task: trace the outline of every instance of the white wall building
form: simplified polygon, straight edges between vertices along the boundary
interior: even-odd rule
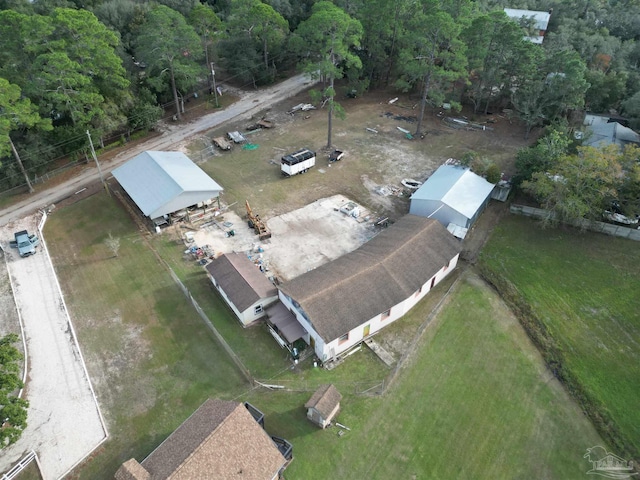
[[[278,298],[278,293],[276,288],[254,264],[242,253],[229,253],[221,255],[206,266],[208,276],[216,289],[240,321],[243,326],[248,325],[264,316],[266,308],[276,302]]]
[[[318,358],[324,362],[332,360],[404,315],[414,306],[436,285],[456,267],[461,248],[460,243],[436,221],[413,215],[407,215],[356,250],[318,268],[308,272],[280,286],[279,299],[304,329],[305,333],[302,338],[313,348]]]

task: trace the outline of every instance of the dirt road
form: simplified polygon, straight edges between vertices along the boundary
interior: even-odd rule
[[[300,74],[271,87],[242,94],[240,100],[224,110],[206,115],[186,125],[169,125],[166,131],[160,136],[138,145],[118,155],[110,162],[101,166],[105,177],[112,170],[124,162],[144,151],[151,150],[169,150],[189,138],[199,133],[213,128],[233,119],[248,118],[272,105],[297,94],[309,87],[314,83],[306,74]],[[30,197],[7,208],[0,212],[0,226],[8,224],[73,193],[81,189],[86,185],[99,179],[99,172],[95,166],[88,166],[81,174],[66,181],[52,189],[48,189],[35,193]]]

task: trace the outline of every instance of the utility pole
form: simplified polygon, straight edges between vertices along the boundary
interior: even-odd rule
[[[109,191],[107,185],[104,180],[101,168],[95,151],[94,148],[91,136],[89,130],[87,130],[86,133],[88,137],[92,154],[93,157],[95,161],[99,172],[100,178],[101,181],[108,195],[109,193],[110,196]]]
[[[213,83],[213,88],[215,100],[215,105],[217,109],[219,106],[218,102],[217,89],[215,78],[215,72],[213,67],[214,63],[212,61],[210,64]]]
[[[9,135],[9,140],[11,148],[16,159],[20,169],[26,181],[29,190],[29,194],[34,192],[34,190],[29,179],[26,171],[25,170],[19,155],[16,149],[10,136]]]

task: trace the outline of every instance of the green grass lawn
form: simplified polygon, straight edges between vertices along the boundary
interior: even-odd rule
[[[401,371],[393,386],[382,396],[359,395],[363,391],[380,384],[391,371],[365,347],[333,371],[312,367],[311,358],[294,368],[262,327],[242,329],[212,288],[200,267],[182,258],[182,247],[166,236],[150,236],[153,246],[186,284],[217,327],[255,376],[286,387],[288,392],[251,389],[216,342],[148,245],[150,234],[142,235],[115,200],[102,193],[53,213],[44,231],[69,305],[88,366],[110,430],[110,439],[73,475],[81,479],[110,479],[121,462],[133,456],[140,461],[208,397],[248,400],[265,412],[267,431],[292,441],[296,458],[285,474],[289,479],[362,478],[541,478],[571,478],[588,471],[582,456],[587,447],[602,443],[592,426],[542,364],[542,360],[518,324],[493,291],[480,282],[464,280],[456,287],[443,311],[436,316],[407,365]],[[321,431],[306,420],[303,404],[321,383],[334,383],[344,396],[339,421],[353,429],[340,438],[335,428]],[[377,336],[380,343],[393,345],[398,336],[412,335],[433,310],[434,298],[420,303],[407,317]],[[110,232],[122,242],[116,258],[103,242]]]
[[[141,460],[152,450],[208,397],[232,398],[248,388],[247,383],[205,326],[198,315],[149,248],[127,214],[114,200],[101,193],[52,214],[45,227],[45,235],[66,298],[93,383],[109,428],[110,438],[77,473],[80,479],[112,478],[120,463],[133,456]],[[103,243],[109,233],[122,240],[117,259]]]
[[[286,479],[488,478],[583,478],[590,465],[583,457],[586,448],[602,443],[594,428],[544,366],[542,359],[518,323],[494,292],[473,277],[458,284],[445,307],[426,331],[414,355],[390,390],[382,397],[355,396],[343,385],[343,399],[338,421],[352,429],[339,437],[337,426],[322,431],[306,420],[303,406],[311,393],[255,392],[247,398],[266,412],[266,429],[288,438],[293,443],[295,459],[285,473]],[[431,311],[420,304],[408,316],[425,318]],[[336,370],[352,368],[351,359]],[[329,376],[317,380],[331,381]]]
[[[153,237],[152,243],[163,259],[172,269],[192,294],[213,324],[231,347],[254,378],[259,379],[267,379],[277,374],[291,365],[290,356],[287,350],[280,349],[277,345],[264,324],[255,325],[247,328],[243,328],[237,318],[212,285],[203,268],[189,256],[185,259],[183,252],[185,248],[183,243],[178,244],[166,235]]]
[[[537,223],[523,217],[509,216],[496,229],[481,255],[481,262],[514,284],[526,301],[532,306],[558,345],[566,367],[582,386],[597,408],[613,425],[603,427],[613,432],[616,446],[624,446],[628,455],[640,456],[640,343],[640,249],[637,242],[593,233],[582,233],[569,229],[541,229]]]

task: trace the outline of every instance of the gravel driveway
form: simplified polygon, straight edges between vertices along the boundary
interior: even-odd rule
[[[7,264],[12,277],[16,302],[22,317],[28,353],[28,378],[24,396],[30,403],[28,414],[28,426],[17,443],[3,450],[0,460],[0,471],[5,471],[28,451],[33,450],[38,454],[43,477],[47,480],[60,478],[81,461],[105,439],[107,435],[65,304],[43,238],[36,255],[21,259],[16,250],[9,247],[9,241],[13,236],[13,232],[22,229],[35,233],[40,215],[33,215],[0,228],[0,240],[7,254]]]

